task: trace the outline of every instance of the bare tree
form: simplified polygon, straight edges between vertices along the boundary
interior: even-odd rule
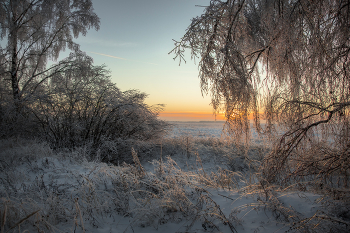
[[[72,40],[81,34],[85,35],[88,29],[92,28],[99,29],[99,17],[94,13],[91,0],[76,0],[72,1],[66,0],[0,0],[0,40],[8,40],[5,48],[0,48],[0,76],[6,80],[10,81],[13,98],[16,103],[26,95],[33,93],[38,86],[48,78],[46,74],[51,69],[55,69],[54,66],[48,69],[46,67],[48,60],[56,60],[62,50],[68,49],[77,51],[79,46]]]
[[[38,89],[34,96],[37,97],[30,103],[32,111],[35,115],[37,123],[41,126],[41,130],[47,141],[51,143],[55,148],[73,148],[90,144],[92,148],[97,148],[101,146],[104,140],[108,140],[112,141],[118,139],[124,140],[129,139],[141,140],[145,141],[150,139],[154,139],[161,136],[164,131],[167,124],[156,117],[162,106],[149,106],[143,102],[148,95],[135,90],[131,90],[124,92],[120,91],[111,81],[109,75],[109,71],[103,66],[94,66],[91,58],[83,53],[72,53],[69,57],[59,62],[51,72],[53,74],[49,81],[42,85],[43,89]]]
[[[322,180],[329,183],[334,182],[334,177],[338,178],[338,186],[346,188],[349,184],[350,161],[349,120],[350,94],[350,40],[350,1],[342,0],[321,0],[317,1],[301,0],[212,0],[202,15],[193,19],[181,41],[175,41],[175,47],[172,51],[181,62],[184,58],[184,49],[191,49],[193,57],[199,57],[200,79],[203,93],[210,93],[212,97],[212,105],[216,111],[224,110],[229,124],[237,137],[250,132],[249,116],[253,115],[256,128],[261,132],[261,118],[265,121],[265,132],[279,136],[272,154],[265,159],[264,174],[268,181],[288,182],[292,178],[298,180],[312,177],[314,182]],[[280,130],[274,130],[278,126]]]

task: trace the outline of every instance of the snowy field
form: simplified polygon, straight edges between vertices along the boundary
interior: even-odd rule
[[[173,137],[186,136],[190,136],[202,138],[209,137],[216,137],[220,138],[221,137],[225,121],[202,121],[198,122],[194,121],[183,122],[179,121],[174,121],[172,122],[168,122],[173,125],[173,129],[169,132],[168,137],[175,138]]]
[[[201,139],[209,138],[224,138],[228,136],[225,132],[225,121],[182,121],[184,122],[178,121],[169,122],[172,126],[172,130],[169,131],[167,135],[168,138],[185,137],[203,138]],[[251,123],[251,127],[252,143],[261,144],[262,142],[253,126],[253,123]],[[263,128],[265,124],[261,124]]]
[[[324,207],[330,203],[324,196],[308,192],[303,192],[293,187],[284,190],[265,186],[263,182],[256,182],[259,178],[258,167],[263,153],[260,148],[252,148],[249,152],[249,160],[228,142],[218,138],[198,135],[201,137],[185,137],[168,138],[150,149],[154,153],[146,158],[138,158],[138,154],[132,149],[133,165],[125,164],[115,165],[102,163],[98,161],[89,161],[85,156],[83,148],[72,152],[54,152],[44,143],[22,140],[0,140],[0,199],[1,232],[99,232],[103,233],[118,232],[163,232],[172,233],[227,232],[324,232],[338,231],[327,220],[331,215],[331,210]],[[206,132],[206,134],[217,132],[219,122]],[[193,127],[192,132],[199,133]]]

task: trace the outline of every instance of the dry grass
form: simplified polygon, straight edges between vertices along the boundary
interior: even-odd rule
[[[328,212],[317,212],[313,217],[305,216],[282,203],[279,196],[286,191],[296,190],[296,186],[285,190],[267,183],[256,170],[259,160],[258,148],[254,148],[241,155],[231,144],[210,139],[200,141],[193,139],[180,141],[180,139],[170,140],[162,143],[161,157],[158,152],[153,161],[153,171],[144,168],[142,160],[134,149],[131,153],[134,165],[124,163],[119,166],[97,162],[89,162],[83,157],[84,149],[59,154],[51,150],[46,144],[20,140],[9,140],[1,141],[0,145],[3,149],[0,155],[0,164],[3,168],[0,172],[0,201],[1,233],[10,232],[61,232],[84,232],[92,227],[103,227],[103,222],[122,216],[130,219],[126,227],[126,233],[136,227],[151,227],[158,229],[162,224],[186,222],[185,231],[191,231],[199,222],[204,230],[236,232],[241,220],[237,214],[244,209],[249,210],[270,210],[276,219],[293,231],[308,232],[321,232],[336,224],[339,229],[346,229],[348,223],[346,211],[350,209],[343,206],[341,210],[336,211],[338,203],[324,199],[324,203],[329,205]],[[232,209],[231,214],[224,213],[219,205],[212,197],[209,191],[217,189],[238,192],[243,196],[254,196],[258,202]],[[177,152],[184,154],[179,164],[170,156],[165,155],[174,148],[181,149]],[[230,161],[237,163],[245,163],[246,169],[233,170],[231,165],[222,166]],[[209,162],[221,165],[214,169],[205,167]],[[191,162],[192,168],[185,167],[186,162]],[[187,158],[186,150],[191,153]],[[251,158],[247,158],[250,152]]]
[[[224,188],[233,189],[238,187],[237,174],[225,169],[221,169],[217,172],[207,174],[202,167],[194,171],[183,171],[171,157],[166,157],[164,162],[154,161],[155,170],[147,173],[141,163],[135,150],[131,150],[135,165],[124,164],[120,166],[109,165],[97,162],[88,162],[81,157],[81,150],[74,153],[56,153],[43,143],[16,140],[0,143],[4,149],[0,156],[1,166],[6,169],[1,170],[0,193],[2,197],[0,201],[1,219],[1,233],[26,230],[30,231],[35,230],[43,232],[56,232],[60,227],[69,228],[72,233],[77,229],[84,232],[87,224],[98,227],[101,219],[117,214],[128,216],[133,219],[129,226],[152,226],[156,228],[162,224],[184,220],[194,222],[201,221],[216,224],[217,228],[224,223],[231,228],[234,229],[230,219],[221,212],[219,207],[210,197],[205,188]],[[78,169],[73,171],[64,166],[67,162]],[[202,162],[198,154],[197,156],[198,163]],[[10,160],[6,159],[10,155]]]

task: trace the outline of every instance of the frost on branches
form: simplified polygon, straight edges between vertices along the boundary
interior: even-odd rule
[[[254,126],[262,133],[268,133],[270,137],[276,136],[271,155],[265,159],[264,174],[267,181],[288,184],[292,178],[299,181],[316,177],[313,182],[332,187],[348,187],[349,183],[349,114],[350,98],[349,68],[350,2],[339,0],[322,0],[318,1],[300,0],[230,0],[224,1],[212,0],[201,16],[193,19],[184,36],[179,41],[175,41],[175,47],[172,51],[181,62],[184,58],[184,51],[190,48],[193,58],[199,58],[200,80],[203,93],[212,95],[212,104],[215,111],[225,111],[229,128],[236,137],[249,139],[249,116],[254,118]]]
[[[92,28],[99,29],[99,17],[95,14],[90,0],[77,0],[73,1],[63,0],[0,0],[0,40],[7,40],[7,44],[4,48],[0,47],[1,82],[12,90],[13,99],[18,102],[21,99],[33,93],[38,86],[48,78],[47,75],[48,70],[46,66],[48,59],[57,60],[59,54],[67,48],[74,51],[79,50],[79,45],[73,42],[73,38],[77,38],[80,34],[85,35],[88,29]]]

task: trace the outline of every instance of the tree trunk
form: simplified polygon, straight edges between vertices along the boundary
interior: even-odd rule
[[[10,37],[12,50],[11,71],[11,80],[13,95],[13,97],[15,104],[18,104],[20,97],[19,93],[18,72],[18,36],[17,15],[17,10],[14,3],[13,7],[12,18],[12,23],[13,23]]]
[[[13,42],[16,42],[13,44],[12,59],[11,76],[11,78],[13,94],[14,101],[17,102],[19,101],[19,91],[18,78],[17,69],[18,64],[17,53],[17,43],[16,39],[13,39]]]

